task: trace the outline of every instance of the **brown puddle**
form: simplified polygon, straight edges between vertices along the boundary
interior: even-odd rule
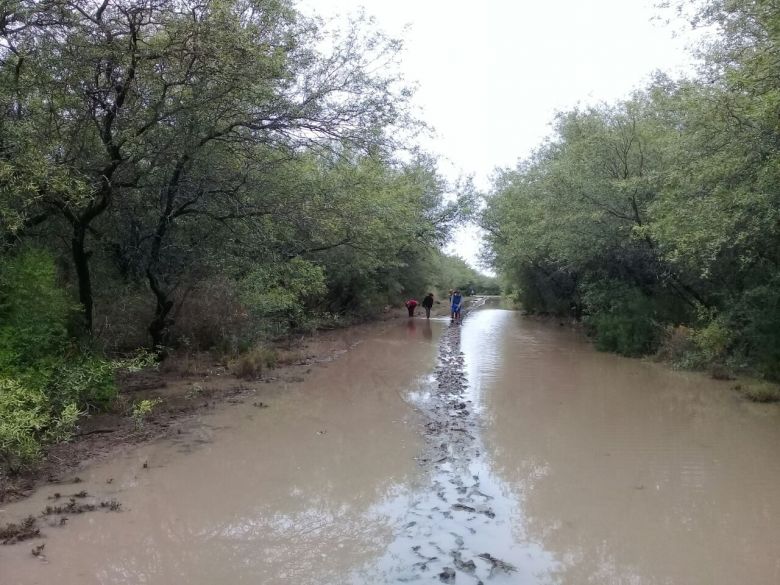
[[[459,328],[437,320],[385,324],[360,333],[355,347],[299,384],[268,386],[242,404],[227,406],[201,419],[176,441],[161,441],[81,472],[82,484],[49,486],[26,501],[5,506],[0,522],[14,521],[45,508],[52,494],[86,491],[95,499],[121,501],[122,511],[73,515],[65,527],[42,526],[47,537],[0,548],[0,583],[5,584],[302,584],[441,582],[455,574],[455,583],[688,585],[777,584],[780,580],[780,410],[744,403],[723,384],[654,364],[597,353],[575,333],[525,319],[510,311],[487,309],[472,313]],[[30,550],[43,542],[46,554],[33,557]],[[448,376],[433,369],[446,361]],[[466,375],[465,384],[457,384],[459,367]],[[270,408],[251,406],[259,399]]]

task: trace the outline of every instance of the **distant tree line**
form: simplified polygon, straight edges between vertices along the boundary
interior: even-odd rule
[[[703,367],[718,363],[737,369],[750,369],[770,379],[780,379],[780,84],[780,6],[776,0],[712,0],[697,9],[695,22],[718,29],[718,37],[704,48],[702,68],[693,79],[674,80],[660,73],[647,87],[620,103],[576,109],[558,115],[554,135],[525,162],[497,174],[481,221],[489,239],[488,257],[510,291],[528,311],[582,318],[600,348],[632,356],[662,351],[685,365]]]

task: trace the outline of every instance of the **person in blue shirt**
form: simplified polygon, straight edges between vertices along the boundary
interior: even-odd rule
[[[455,290],[451,298],[451,320],[454,322],[459,322],[461,318],[461,309],[463,298],[459,290]]]

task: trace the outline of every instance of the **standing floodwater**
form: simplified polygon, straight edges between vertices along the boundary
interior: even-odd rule
[[[194,421],[176,441],[161,441],[80,472],[81,484],[49,486],[24,502],[6,506],[1,521],[14,520],[45,507],[53,493],[85,490],[95,498],[120,500],[123,511],[72,516],[65,527],[45,526],[45,539],[0,548],[0,584],[235,584],[453,583],[689,585],[777,585],[780,576],[780,410],[743,402],[723,383],[649,363],[596,352],[577,334],[555,324],[536,323],[510,311],[487,309],[472,312],[459,327],[444,321],[416,320],[380,325],[346,342],[353,348],[300,383],[260,385],[257,396],[270,408],[253,408],[254,398]],[[45,563],[29,554],[32,546],[45,542]]]

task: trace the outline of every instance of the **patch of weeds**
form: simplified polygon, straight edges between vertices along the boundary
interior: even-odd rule
[[[75,498],[71,497],[68,503],[64,505],[52,506],[47,506],[42,513],[43,516],[58,515],[72,515],[93,512],[99,509],[116,512],[121,510],[121,503],[113,499],[101,502],[97,505],[89,503],[78,503]]]
[[[191,400],[197,398],[202,395],[205,389],[201,384],[196,384],[192,385],[190,389],[189,388],[185,394],[185,400]]]
[[[110,511],[116,512],[121,511],[122,506],[121,503],[116,500],[112,499],[113,500],[104,501],[99,504],[100,508]]]
[[[0,529],[0,542],[4,545],[8,545],[13,544],[40,536],[40,529],[38,528],[36,518],[32,516],[28,516],[18,524],[14,523],[9,523]]]
[[[78,514],[95,511],[97,508],[94,504],[86,503],[78,503],[75,498],[71,498],[67,504],[54,506],[48,504],[42,513],[45,516],[53,515]]]

